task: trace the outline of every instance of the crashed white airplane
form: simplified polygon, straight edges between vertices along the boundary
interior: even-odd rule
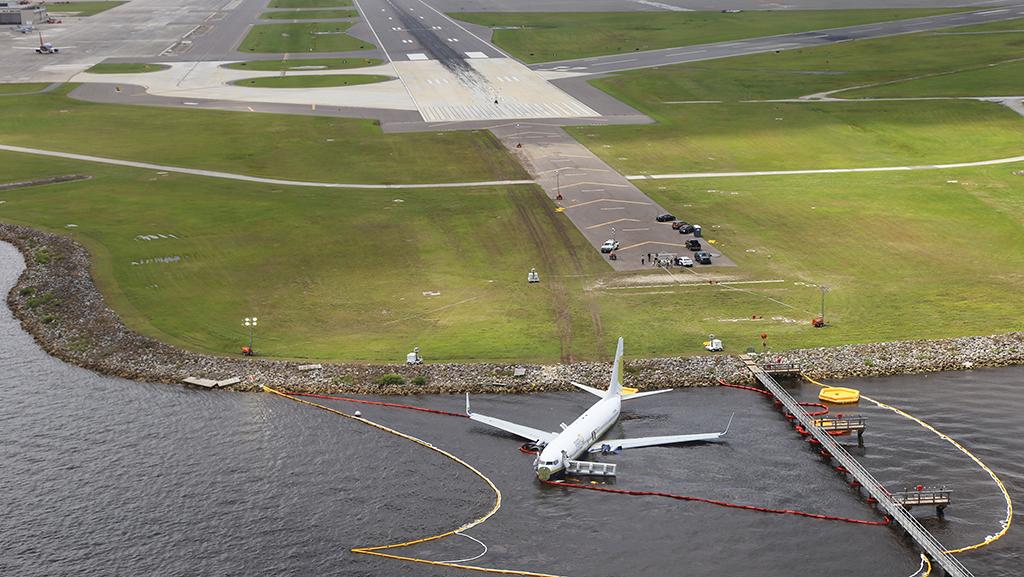
[[[537,477],[544,481],[564,471],[586,474],[614,475],[615,467],[575,459],[584,453],[616,453],[620,450],[652,446],[714,440],[722,437],[727,433],[729,425],[721,432],[622,439],[602,439],[603,435],[617,422],[622,401],[668,392],[672,389],[623,394],[622,377],[623,338],[619,337],[609,388],[605,392],[576,382],[572,384],[601,398],[570,425],[561,424],[562,432],[548,432],[477,413],[471,412],[468,392],[466,398],[466,412],[471,419],[505,431],[531,441],[542,449],[534,464]]]

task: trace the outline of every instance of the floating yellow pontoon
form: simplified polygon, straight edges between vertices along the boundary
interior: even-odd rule
[[[820,400],[836,404],[850,404],[859,402],[860,394],[858,390],[844,387],[826,387],[821,389],[819,396]]]

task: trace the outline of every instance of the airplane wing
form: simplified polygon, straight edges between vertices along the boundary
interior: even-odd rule
[[[598,397],[603,398],[607,392],[602,390],[592,387],[575,382],[569,382],[574,386],[590,393]]]
[[[630,394],[626,394],[621,397],[623,401],[647,396],[669,392],[675,389],[664,389],[662,390],[649,391],[643,392],[639,392]]]
[[[467,408],[466,412],[469,418],[475,421],[500,429],[541,445],[546,445],[558,435],[552,432],[547,432],[527,426],[514,423],[493,417],[471,412],[469,404],[469,396],[467,392],[466,398],[467,400]]]
[[[627,439],[607,439],[597,442],[589,448],[589,453],[610,452],[615,452],[622,449],[627,449],[702,441],[716,440],[726,435],[733,419],[731,417],[726,429],[720,432],[665,436],[658,436]]]

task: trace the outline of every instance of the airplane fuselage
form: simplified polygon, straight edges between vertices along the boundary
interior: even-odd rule
[[[621,399],[617,394],[601,399],[565,428],[545,446],[538,457],[535,469],[538,478],[546,480],[564,470],[567,460],[575,460],[592,446],[617,422],[621,407]]]

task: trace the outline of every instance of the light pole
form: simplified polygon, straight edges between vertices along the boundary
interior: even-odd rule
[[[820,317],[823,324],[825,323],[825,295],[830,291],[830,287],[826,285],[820,285],[819,287],[821,294],[821,312]]]
[[[248,354],[252,355],[253,353],[254,331],[258,321],[257,317],[247,317],[243,319],[243,325],[248,328],[249,332],[249,341]]]

